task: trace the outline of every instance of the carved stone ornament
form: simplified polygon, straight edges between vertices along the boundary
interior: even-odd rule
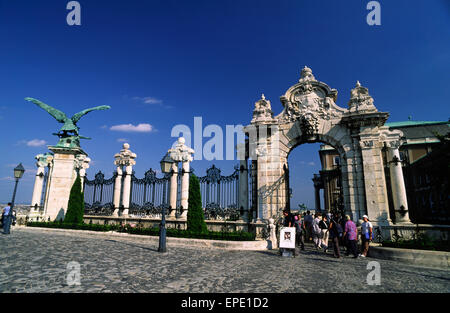
[[[269,100],[266,100],[264,94],[262,94],[261,99],[256,102],[255,103],[255,107],[253,113],[253,117],[252,122],[269,121],[273,119],[273,112],[271,108],[271,104]]]
[[[308,136],[314,135],[318,131],[318,127],[319,123],[318,119],[314,114],[310,112],[306,112],[305,114],[301,116],[300,121],[300,126],[303,135]]]
[[[90,158],[83,154],[77,154],[74,161],[74,168],[78,170],[84,170],[89,168],[89,164],[91,160]]]
[[[349,110],[351,112],[376,112],[377,110],[374,104],[373,98],[369,95],[368,88],[362,87],[358,80],[355,88],[351,90],[351,95],[350,100],[348,104]]]
[[[115,154],[114,158],[115,158],[114,164],[119,167],[122,166],[132,166],[136,164],[135,157],[136,159],[137,155],[129,150],[130,146],[128,143],[123,143],[123,148],[119,153]]]
[[[178,138],[177,142],[174,148],[168,150],[169,155],[174,161],[178,162],[182,162],[186,161],[191,163],[193,159],[192,155],[194,154],[194,150],[185,145],[185,140],[183,137],[179,137],[181,138]]]
[[[305,66],[301,73],[301,77],[298,83],[290,88],[280,100],[285,108],[285,110],[276,118],[284,121],[293,121],[298,120],[306,114],[313,114],[321,119],[330,120],[330,119],[339,118],[346,110],[338,107],[335,103],[337,96],[337,91],[331,88],[324,83],[317,81],[312,73],[311,69]]]
[[[49,153],[44,153],[46,154],[39,154],[35,156],[36,161],[37,159],[36,166],[39,167],[46,167],[51,165],[53,161],[53,154]]]

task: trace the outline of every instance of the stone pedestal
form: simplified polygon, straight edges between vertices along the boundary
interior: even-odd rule
[[[114,216],[118,216],[120,206],[122,206],[124,210],[123,209],[122,216],[128,217],[130,201],[131,191],[131,176],[133,172],[132,166],[136,164],[135,160],[137,156],[136,154],[129,150],[130,146],[128,143],[124,143],[123,148],[120,152],[115,155],[115,159],[114,163],[117,167],[117,171],[118,175],[115,182],[114,191],[114,205],[115,209],[113,213]],[[123,189],[122,186],[122,174],[126,176],[123,179]],[[125,171],[123,174],[123,167],[125,167]]]
[[[81,155],[88,156],[81,148],[68,148],[53,146],[49,146],[49,149],[54,153],[53,161],[53,165],[50,171],[48,185],[48,195],[44,210],[45,210],[45,215],[46,221],[49,217],[51,221],[63,219],[66,213],[70,192],[77,175],[76,170],[76,159],[77,155]]]

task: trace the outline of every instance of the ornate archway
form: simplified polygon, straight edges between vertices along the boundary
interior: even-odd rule
[[[306,67],[301,71],[301,77],[298,83],[289,88],[280,99],[284,107],[282,112],[274,117],[270,101],[263,96],[256,102],[251,123],[243,129],[248,137],[247,154],[252,160],[255,175],[257,195],[253,217],[257,220],[265,220],[279,215],[282,210],[288,206],[289,186],[286,177],[289,168],[288,155],[296,147],[304,143],[322,142],[332,146],[340,153],[343,195],[345,212],[353,216],[353,220],[358,220],[366,213],[375,224],[384,225],[390,224],[388,201],[382,154],[383,147],[388,148],[395,160],[402,135],[401,131],[391,131],[384,125],[389,115],[387,112],[379,112],[374,105],[374,102],[367,89],[358,82],[351,92],[348,108],[342,108],[336,105],[337,91],[326,84],[315,79],[310,68]],[[408,222],[406,195],[402,193],[403,177],[400,165],[390,164],[391,171],[394,175],[394,181],[398,195],[394,196],[396,211],[402,210],[402,214],[396,215],[399,221]]]

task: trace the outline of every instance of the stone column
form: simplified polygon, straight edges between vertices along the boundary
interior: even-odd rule
[[[128,216],[130,200],[131,190],[131,182],[132,168],[136,163],[135,158],[136,160],[137,155],[129,150],[130,146],[128,143],[124,143],[121,151],[114,156],[115,158],[114,164],[118,167],[118,174],[120,169],[120,174],[122,174],[121,171],[122,167],[126,167],[125,168],[122,198],[122,205],[125,210],[121,213],[124,217]],[[116,193],[116,186],[114,195],[115,203],[118,196],[119,202],[120,202],[120,187]],[[120,205],[114,209],[116,209],[121,206]]]
[[[397,140],[389,143],[388,150],[388,161],[390,172],[390,174],[392,197],[394,205],[395,215],[395,219],[396,223],[410,223],[408,208],[406,191],[403,174],[402,165],[399,152],[399,148],[400,144]]]
[[[178,164],[173,162],[172,167],[172,175],[170,181],[170,192],[169,196],[170,202],[169,204],[172,210],[170,212],[169,217],[176,217],[177,196],[178,174]]]
[[[181,195],[181,200],[182,214],[179,216],[182,220],[187,218],[188,207],[189,187],[190,162],[194,159],[192,157],[194,150],[190,148],[185,145],[185,139],[182,137],[180,137],[177,142],[174,148],[168,150],[170,158],[176,162],[182,162],[182,168]]]
[[[48,194],[44,209],[46,218],[50,218],[51,221],[60,220],[64,218],[66,212],[71,189],[77,175],[76,170],[77,164],[76,157],[81,154],[88,156],[81,148],[73,147],[50,146],[49,149],[54,153],[52,170],[49,176],[48,187]]]
[[[114,208],[113,216],[118,217],[121,197],[122,183],[122,175],[123,171],[121,166],[118,166],[116,170],[117,171],[117,175],[115,180],[114,189],[114,196],[113,200]]]
[[[82,190],[83,192],[84,184],[84,180],[86,176],[86,169],[90,168],[89,167],[89,164],[91,160],[90,158],[85,155],[81,154],[79,155],[77,155],[75,159],[75,166],[79,173],[81,181]]]
[[[37,169],[34,186],[32,198],[30,211],[30,215],[34,215],[38,215],[41,204],[41,196],[42,196],[45,173],[45,167],[49,166],[53,160],[53,155],[49,153],[40,154],[35,157],[37,161],[36,163]],[[33,218],[32,216],[29,217]]]
[[[245,159],[244,160],[240,160],[239,177],[239,209],[243,211],[242,219],[245,221],[249,221],[249,204],[248,193],[249,195],[248,188],[248,161],[249,160]]]
[[[183,161],[182,163],[182,167],[181,188],[181,206],[183,209],[183,211],[180,217],[183,218],[187,218],[188,207],[189,189],[189,183],[190,165],[189,161]]]

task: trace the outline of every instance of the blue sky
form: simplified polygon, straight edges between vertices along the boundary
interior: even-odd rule
[[[159,161],[174,140],[169,134],[176,123],[193,126],[194,116],[202,116],[204,125],[248,124],[251,118],[254,103],[263,92],[277,115],[283,109],[278,99],[289,87],[297,82],[302,66],[309,65],[317,79],[338,90],[338,105],[346,107],[350,91],[358,80],[369,89],[379,110],[390,112],[390,121],[405,121],[411,114],[414,120],[445,120],[449,119],[448,90],[450,83],[450,3],[446,1],[381,1],[381,26],[369,26],[366,22],[366,0],[331,1],[257,1],[241,0],[129,1],[81,0],[81,26],[67,26],[66,0],[26,1],[0,1],[0,137],[2,160],[0,167],[0,202],[9,201],[13,190],[12,169],[21,161],[28,171],[19,186],[17,202],[30,202],[35,171],[34,156],[47,151],[46,144],[56,144],[57,137],[50,135],[61,127],[52,117],[31,103],[24,101],[24,97],[35,97],[70,114],[91,106],[110,105],[112,110],[91,113],[80,120],[81,134],[94,139],[82,142],[82,146],[94,162],[88,172],[91,178],[98,169],[110,174],[114,170],[113,155],[121,149],[120,139],[126,139],[138,157],[135,169],[139,177],[150,167],[159,168]],[[319,170],[318,144],[298,147],[289,159],[294,191],[293,207],[302,202],[314,207],[311,176]],[[200,175],[214,162],[229,175],[236,161],[195,161],[192,165]],[[151,132],[131,132],[111,131],[111,126],[123,124],[151,124]]]

